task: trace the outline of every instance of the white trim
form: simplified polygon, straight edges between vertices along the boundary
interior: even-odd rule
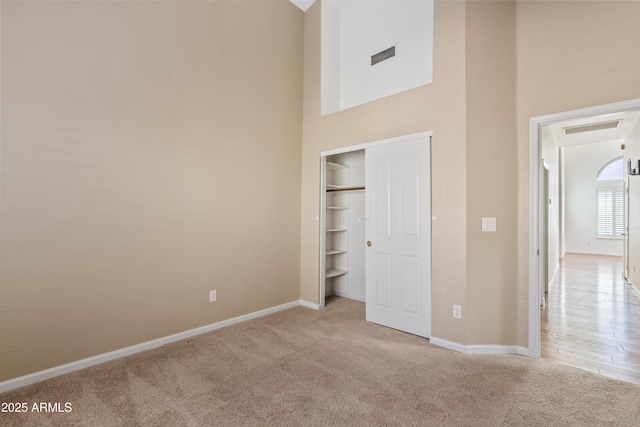
[[[538,272],[539,264],[539,258],[537,254],[539,247],[539,220],[538,216],[539,202],[539,190],[538,186],[540,157],[540,148],[539,131],[540,126],[566,120],[613,113],[640,108],[640,98],[619,102],[530,118],[529,122],[530,130],[529,188],[530,192],[529,198],[529,300],[528,355],[532,357],[540,357],[540,316]]]
[[[529,352],[527,348],[519,346],[492,345],[491,345],[471,345],[466,347],[468,348],[467,354],[515,354],[524,356],[528,356]]]
[[[44,370],[16,378],[0,382],[0,393],[49,379],[61,375],[96,365],[162,346],[163,345],[181,340],[243,322],[302,305],[306,307],[314,308],[311,303],[302,300],[298,300],[229,319],[211,324],[128,347],[94,356]]]
[[[464,354],[516,354],[526,356],[530,353],[527,348],[519,346],[491,345],[464,345],[435,337],[431,337],[430,343],[440,347],[446,348]]]
[[[388,138],[387,139],[364,143],[352,146],[334,149],[321,152],[320,155],[325,157],[333,155],[375,147],[389,144],[427,137],[431,137],[433,134],[433,130],[428,130],[406,135]]]
[[[300,300],[300,305],[304,307],[316,310],[320,310],[322,308],[320,304],[316,304],[305,300]]]
[[[572,250],[565,253],[569,254],[573,254],[590,255],[606,256],[619,257],[623,257],[623,254],[619,253],[610,253],[600,252],[582,251],[578,251]]]
[[[442,339],[432,336],[429,340],[430,343],[437,346],[451,350],[461,353],[466,353],[466,346],[462,344]]]
[[[530,159],[529,163],[530,175],[530,183],[529,187],[530,191],[529,234],[529,287],[528,356],[536,358],[540,357],[540,309],[539,260],[539,172],[541,157],[539,139],[539,130],[540,122],[535,118],[530,118]]]
[[[320,243],[319,256],[319,272],[318,281],[319,295],[318,293],[319,308],[324,308],[326,303],[326,222],[326,184],[327,174],[326,172],[327,156],[321,156],[320,161],[320,210],[319,214],[320,224],[320,232],[319,239]]]

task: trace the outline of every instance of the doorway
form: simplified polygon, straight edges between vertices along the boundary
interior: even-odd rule
[[[542,276],[542,259],[541,255],[544,249],[550,249],[547,244],[543,249],[543,232],[546,220],[549,227],[548,214],[543,214],[546,209],[542,204],[544,199],[543,174],[543,127],[571,121],[579,128],[580,123],[590,126],[594,129],[598,129],[596,125],[605,123],[614,115],[640,109],[640,99],[634,100],[543,116],[530,119],[530,190],[529,275],[529,355],[533,357],[540,357],[540,298],[543,293],[545,280]],[[560,218],[565,214],[558,209],[558,214]],[[565,238],[559,240],[565,247]],[[570,129],[573,127],[568,125],[563,128]],[[564,248],[558,253],[562,255]],[[593,118],[598,118],[594,123]],[[542,215],[547,215],[544,219]],[[564,234],[564,229],[560,228]]]
[[[431,131],[413,134],[321,153],[321,171],[320,306],[324,307],[326,296],[335,295],[365,301],[367,321],[429,338],[431,333],[431,276],[430,151]]]

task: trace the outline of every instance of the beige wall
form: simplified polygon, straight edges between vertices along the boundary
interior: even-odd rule
[[[436,2],[434,22],[434,83],[412,90],[320,118],[320,2],[316,2],[305,14],[305,60],[302,170],[301,251],[301,298],[315,303],[319,303],[319,223],[320,153],[325,150],[349,146],[427,130],[433,130],[432,157],[432,214],[438,218],[432,224],[433,251],[432,260],[432,272],[433,336],[464,343],[466,332],[463,320],[452,318],[452,304],[465,304],[466,262],[466,196],[465,103],[465,2]]]
[[[579,1],[518,1],[516,9],[517,34],[517,81],[518,175],[518,261],[518,345],[527,346],[528,329],[529,209],[529,118],[636,98],[640,98],[640,56],[636,55],[640,38],[640,28],[637,24],[637,18],[640,14],[640,2],[604,1],[593,2]]]
[[[2,2],[2,79],[0,265],[0,381],[299,299],[300,190],[303,13],[286,0],[193,2]],[[218,303],[208,303],[209,289],[218,289]]]
[[[516,340],[515,308],[517,263],[517,240],[514,232],[517,222],[517,207],[513,202],[517,197],[517,186],[514,178],[517,172],[516,158],[515,93],[516,86],[515,25],[515,5],[510,2],[468,2],[466,16],[467,152],[467,255],[467,344],[514,344]],[[497,232],[481,232],[482,217],[495,217],[497,221]]]
[[[301,298],[318,303],[319,152],[428,129],[434,130],[432,163],[433,213],[438,219],[433,222],[432,264],[433,336],[459,343],[528,346],[529,256],[529,119],[536,116],[640,97],[640,59],[635,55],[640,29],[633,21],[640,12],[640,2],[493,2],[473,1],[467,2],[435,1],[434,80],[432,84],[325,117],[319,118],[320,5],[317,1],[305,15],[305,76],[301,242]],[[484,215],[498,218],[498,233],[481,233],[479,223]],[[455,320],[450,313],[452,304],[463,305],[463,320]]]
[[[640,97],[640,57],[634,55],[640,35],[635,18],[640,15],[640,2],[487,2],[435,1],[434,80],[432,84],[320,118],[320,1],[303,14],[285,0],[216,2],[2,2],[2,110],[0,166],[0,287],[0,381],[297,299],[319,303],[319,224],[320,152],[425,130],[433,130],[432,159],[432,268],[433,336],[461,344],[528,345],[529,117]],[[480,233],[480,217],[498,217],[498,233]],[[452,304],[463,305],[463,319],[452,319]],[[219,302],[207,303],[208,289],[218,289]]]
[[[437,218],[432,224],[432,337],[463,344],[516,344],[517,292],[517,205],[512,202],[517,199],[517,154],[515,116],[516,65],[515,48],[515,5],[509,2],[437,2],[435,6],[434,31],[434,80],[431,84],[359,107],[319,118],[319,61],[320,57],[319,24],[320,5],[316,3],[307,13],[305,25],[305,94],[303,162],[301,298],[318,302],[318,253],[319,165],[321,151],[432,129],[432,213]],[[483,216],[498,217],[498,233],[481,233],[481,220]],[[463,319],[453,319],[452,304],[462,304]]]

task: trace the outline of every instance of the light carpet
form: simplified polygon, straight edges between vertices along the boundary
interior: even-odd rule
[[[0,395],[0,402],[59,402],[72,404],[71,413],[0,413],[0,426],[286,426],[363,425],[372,426],[640,426],[640,386],[604,377],[571,367],[515,355],[463,355],[431,345],[425,339],[365,322],[363,303],[334,297],[321,312],[298,307],[35,384]]]

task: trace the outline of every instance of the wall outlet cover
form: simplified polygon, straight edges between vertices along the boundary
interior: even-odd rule
[[[462,317],[461,310],[461,306],[459,305],[453,305],[453,317],[456,318],[460,318]]]

